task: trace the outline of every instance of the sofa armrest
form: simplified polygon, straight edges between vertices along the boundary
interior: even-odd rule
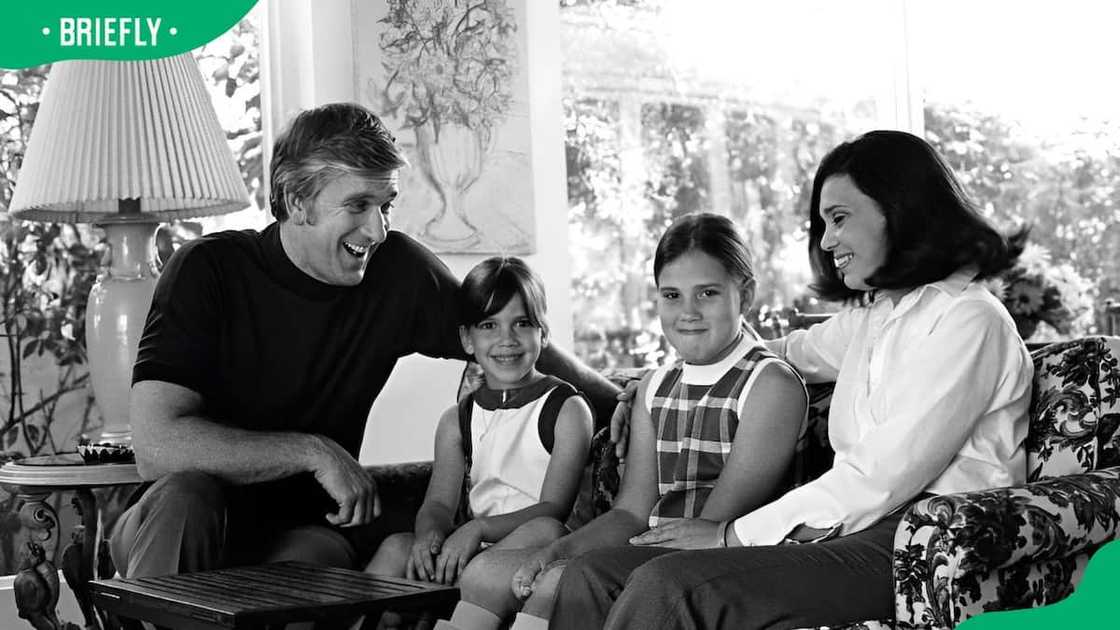
[[[1019,486],[940,496],[920,501],[909,509],[896,531],[893,562],[896,587],[896,616],[900,626],[952,627],[975,613],[1003,608],[982,585],[997,571],[1021,564],[1041,563],[1090,553],[1120,534],[1120,466],[1081,474],[1052,478]],[[996,599],[1004,595],[997,590]]]
[[[374,479],[383,509],[391,508],[394,512],[406,514],[414,518],[423,501],[432,470],[432,461],[366,466],[366,470]]]

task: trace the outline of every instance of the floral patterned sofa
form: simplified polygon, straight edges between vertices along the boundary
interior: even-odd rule
[[[906,513],[895,536],[895,619],[849,624],[844,628],[951,628],[970,617],[985,612],[1047,605],[1067,597],[1078,583],[1093,552],[1120,533],[1120,337],[1091,337],[1049,345],[1033,353],[1035,372],[1028,439],[1028,483],[1021,486],[934,497],[915,504]],[[587,482],[575,508],[571,524],[581,523],[608,509],[619,485],[618,463],[604,427],[595,437]],[[427,463],[371,467],[386,506],[416,512],[431,468]],[[810,442],[798,462],[798,478],[809,480],[830,466],[832,455],[827,443],[827,412],[832,385],[811,385]],[[620,383],[637,377],[632,373],[609,375]]]
[[[1066,598],[1078,584],[1091,554],[1120,534],[1120,337],[1090,337],[1052,344],[1033,353],[1035,371],[1028,437],[1028,483],[1019,486],[930,498],[913,506],[900,524],[895,540],[896,628],[947,628],[983,612],[1042,606]]]

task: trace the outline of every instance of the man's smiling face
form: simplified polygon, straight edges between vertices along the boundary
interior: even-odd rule
[[[281,225],[281,237],[285,251],[294,264],[303,272],[324,283],[340,286],[354,286],[361,282],[372,253],[385,238],[390,226],[389,212],[398,193],[399,176],[396,170],[387,173],[365,176],[347,172],[334,178],[312,199],[290,205],[290,218]]]

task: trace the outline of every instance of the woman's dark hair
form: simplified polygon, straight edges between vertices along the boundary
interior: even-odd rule
[[[724,216],[708,213],[694,213],[682,217],[673,222],[659,240],[654,257],[654,277],[656,285],[660,286],[660,273],[664,266],[692,250],[699,250],[717,260],[724,266],[728,273],[739,280],[741,289],[753,298],[755,283],[752,260],[749,249],[732,221]]]
[[[1008,242],[977,210],[948,166],[928,143],[916,136],[900,131],[881,130],[870,132],[837,146],[825,156],[814,177],[810,208],[809,253],[814,276],[813,289],[824,299],[840,301],[861,301],[865,292],[846,287],[837,272],[832,255],[820,247],[825,227],[820,208],[822,187],[830,177],[847,176],[858,189],[877,203],[886,220],[888,251],[884,264],[865,281],[876,289],[907,289],[943,279],[965,265],[975,265],[980,278],[993,276],[1010,267],[1013,261]]]
[[[545,290],[541,280],[522,259],[516,257],[496,256],[487,259],[475,266],[465,277],[459,293],[459,307],[462,326],[473,326],[502,310],[516,294],[521,296],[529,320],[547,336],[548,328],[545,318],[546,308]]]

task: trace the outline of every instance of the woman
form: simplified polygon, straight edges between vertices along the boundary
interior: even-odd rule
[[[810,209],[810,255],[818,294],[827,299],[848,301],[852,306],[823,323],[768,343],[810,382],[837,382],[830,407],[829,436],[836,453],[834,467],[816,479],[739,518],[719,523],[698,519],[677,522],[634,537],[630,544],[695,549],[691,552],[634,547],[593,552],[570,562],[562,575],[552,628],[629,628],[694,627],[775,628],[835,625],[861,620],[893,617],[892,549],[895,531],[904,509],[924,496],[1020,484],[1025,478],[1025,441],[1032,369],[1030,357],[1001,301],[975,281],[998,274],[1012,263],[1007,242],[976,212],[950,170],[926,142],[902,131],[874,131],[837,147],[825,157],[815,176]]]

